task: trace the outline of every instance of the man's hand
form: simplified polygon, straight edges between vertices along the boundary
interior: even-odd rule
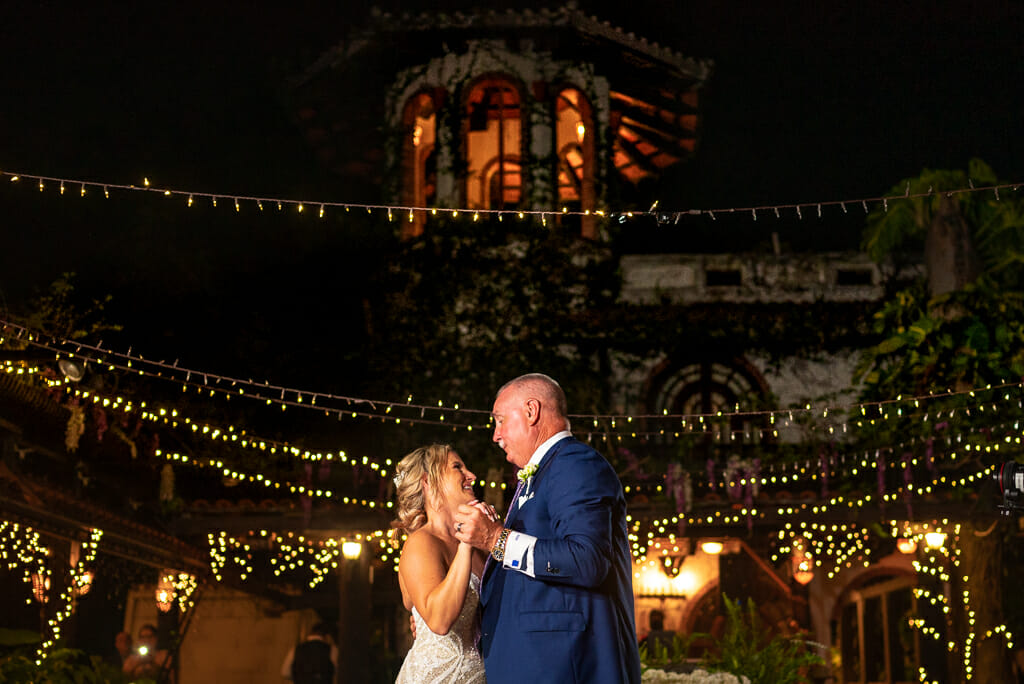
[[[461,541],[489,553],[497,541],[503,527],[500,517],[491,505],[478,501],[474,501],[469,504],[461,504],[455,514],[455,537]]]

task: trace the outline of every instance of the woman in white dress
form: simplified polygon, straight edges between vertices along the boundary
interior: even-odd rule
[[[455,451],[448,445],[432,445],[414,450],[398,464],[395,476],[398,516],[391,526],[409,533],[399,561],[399,582],[405,606],[413,613],[415,640],[397,677],[396,684],[485,684],[484,665],[476,645],[479,636],[478,593],[485,560],[483,553],[456,539],[454,513],[460,504],[477,505],[494,519],[498,518],[493,508],[476,500],[472,489],[475,477]]]

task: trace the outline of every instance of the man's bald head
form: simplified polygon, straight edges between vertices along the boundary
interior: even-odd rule
[[[551,377],[541,373],[528,373],[520,376],[506,383],[497,392],[496,397],[501,395],[506,389],[513,388],[517,391],[529,396],[534,396],[540,399],[561,418],[565,418],[567,423],[567,402],[564,392],[558,383]]]

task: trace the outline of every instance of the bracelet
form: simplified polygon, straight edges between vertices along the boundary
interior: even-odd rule
[[[501,562],[504,559],[506,542],[510,532],[509,528],[503,528],[499,536],[499,537],[491,551],[491,555],[495,561]]]

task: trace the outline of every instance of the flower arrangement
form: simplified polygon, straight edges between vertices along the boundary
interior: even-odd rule
[[[653,669],[648,669],[643,672],[641,684],[750,684],[750,680],[744,676],[739,676],[726,672],[710,672],[699,669],[686,673],[667,672],[663,670]]]
[[[538,468],[538,464],[532,463],[534,464],[528,464],[521,469],[517,474],[517,477],[520,481],[525,482],[534,475]]]

